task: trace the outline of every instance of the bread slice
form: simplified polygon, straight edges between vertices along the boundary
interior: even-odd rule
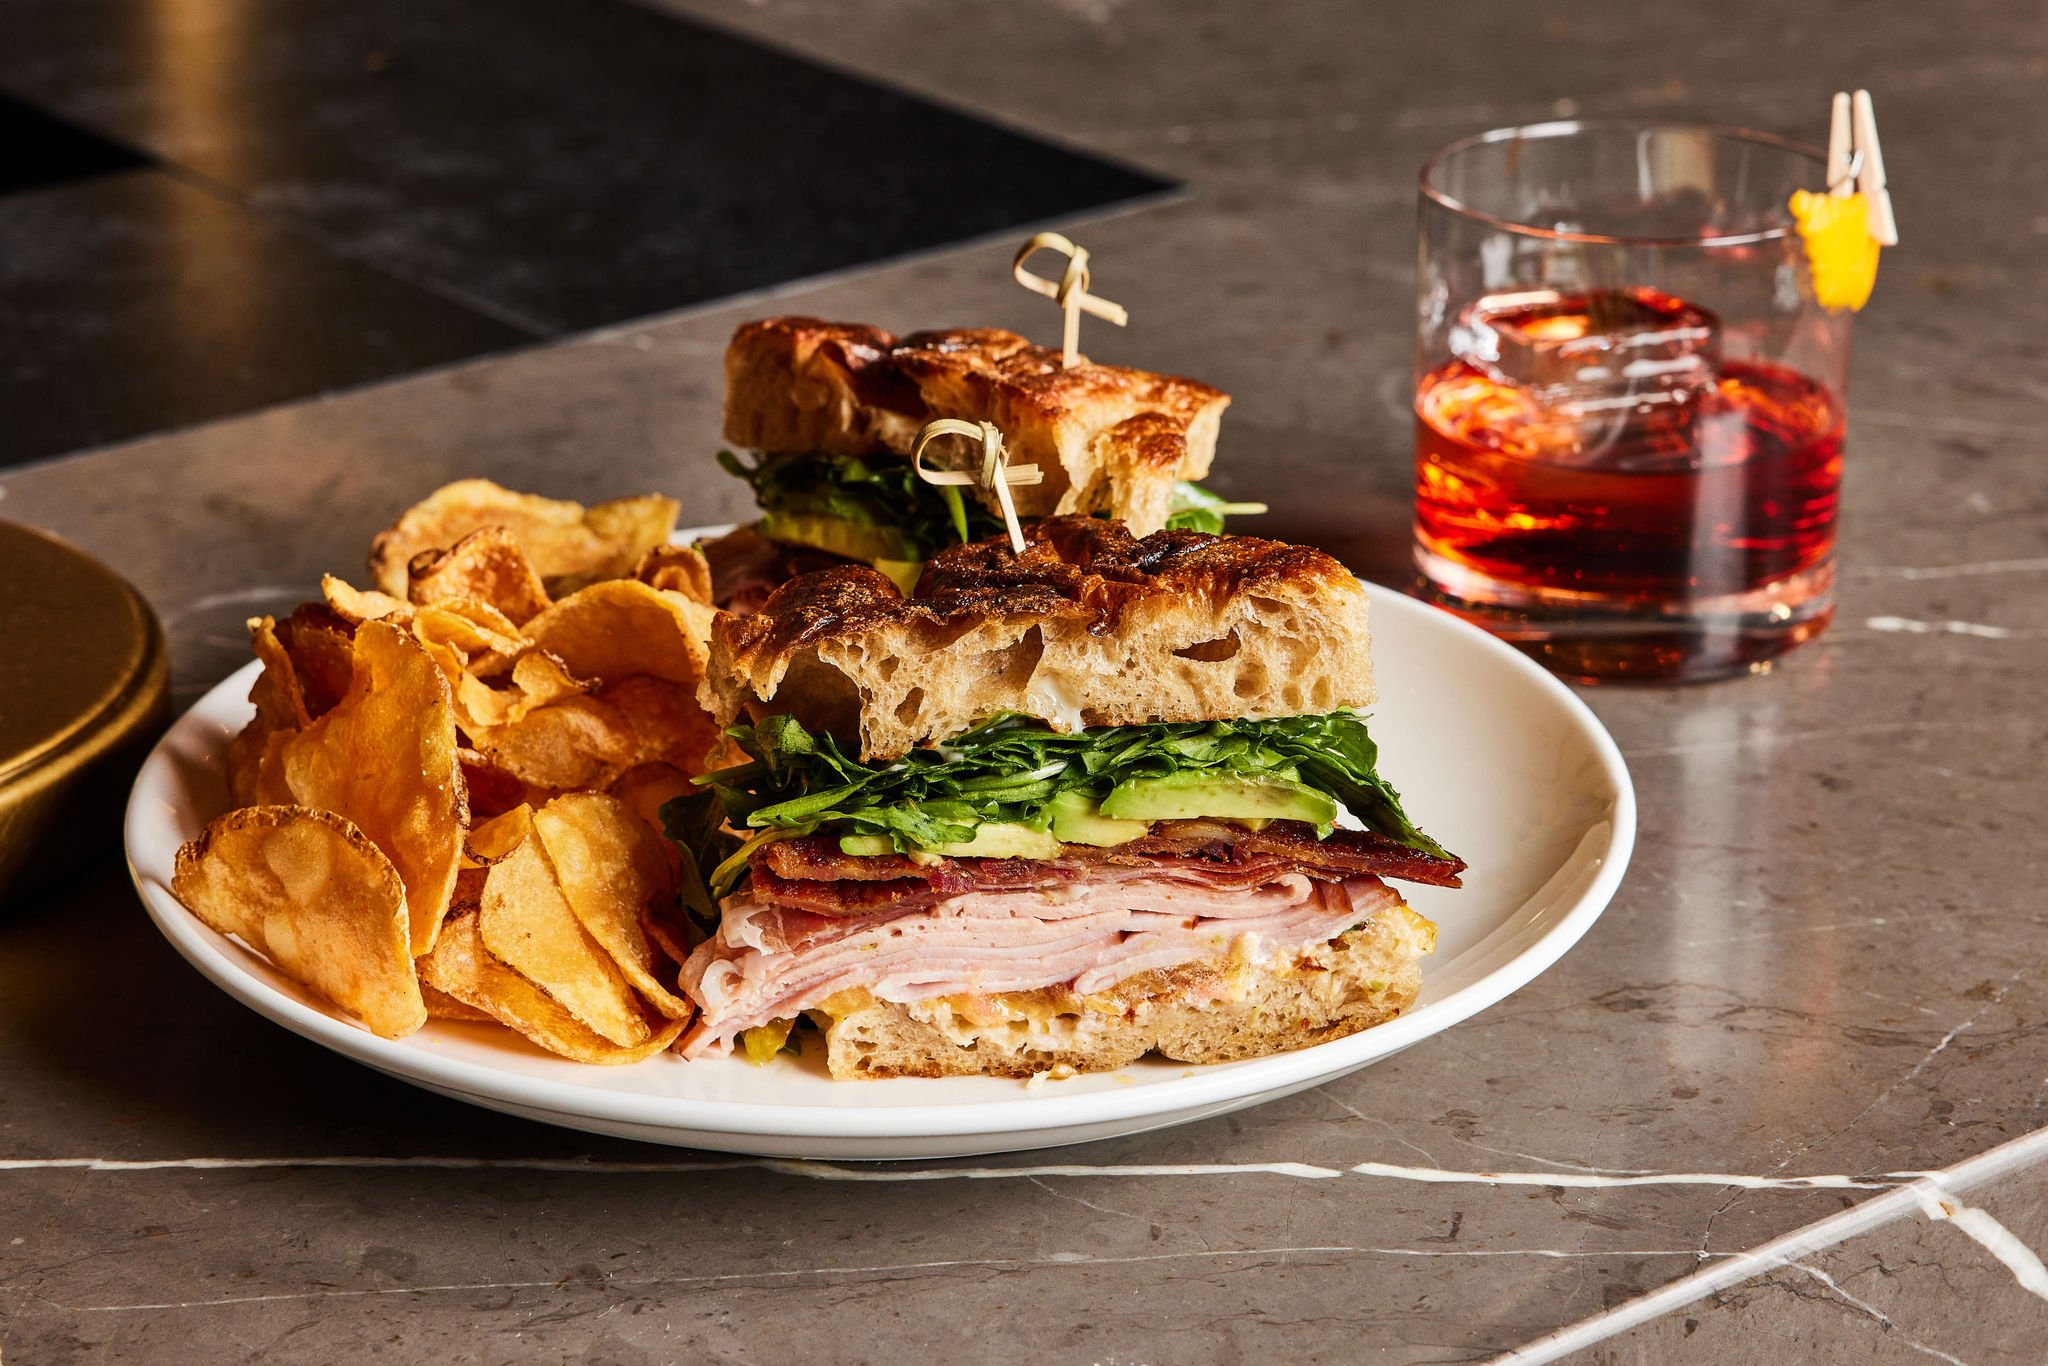
[[[1083,361],[1063,370],[1060,354],[1002,329],[956,329],[896,337],[876,327],[779,316],[740,326],[728,347],[725,437],[736,446],[765,452],[864,455],[891,452],[907,456],[921,427],[939,416],[992,422],[1004,432],[1014,463],[1038,465],[1044,482],[1012,489],[1020,516],[1108,512],[1144,535],[1165,525],[1176,479],[1202,479],[1210,469],[1227,394],[1192,380]],[[993,511],[993,494],[979,494]]]
[[[701,700],[722,727],[741,719],[786,712],[813,731],[828,731],[869,759],[897,757],[919,744],[942,741],[1008,710],[1026,713],[1064,730],[1114,725],[1316,714],[1373,703],[1366,594],[1348,570],[1322,551],[1258,538],[1163,530],[1140,540],[1112,521],[1060,516],[1034,525],[1022,557],[1000,539],[950,549],[931,560],[913,598],[905,599],[883,574],[858,565],[804,575],[777,589],[753,616],[718,615]]]
[[[1254,967],[1225,955],[1135,976],[1106,992],[1085,999],[1061,989],[952,1001],[901,1004],[871,1001],[833,1017],[826,1028],[827,1065],[835,1080],[978,1075],[1028,1077],[1047,1072],[1115,1070],[1152,1052],[1187,1063],[1226,1062],[1277,1053],[1341,1038],[1397,1017],[1414,1003],[1420,991],[1420,957],[1434,945],[1435,927],[1403,906],[1327,943],[1313,944]]]

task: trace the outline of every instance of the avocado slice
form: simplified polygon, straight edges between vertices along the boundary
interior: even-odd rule
[[[758,522],[759,535],[783,543],[810,547],[866,563],[872,563],[878,560],[909,561],[917,559],[917,552],[898,529],[826,515],[776,512],[770,510]]]
[[[912,596],[923,572],[925,562],[914,559],[905,560],[881,557],[873,561],[873,567],[891,579],[906,598]]]
[[[1102,847],[1120,845],[1143,835],[1149,830],[1149,822],[1142,820],[1119,820],[1102,815],[1097,803],[1080,792],[1071,789],[1058,794],[1048,803],[1052,832],[1061,842]]]
[[[1323,828],[1333,823],[1340,806],[1331,796],[1303,784],[1279,778],[1211,774],[1196,770],[1150,779],[1135,779],[1119,785],[1101,802],[1100,814],[1119,820],[1147,822],[1205,817],[1241,819],[1297,820]]]
[[[974,837],[968,841],[943,844],[911,852],[912,859],[920,856],[1050,859],[1057,858],[1061,851],[1061,840],[1050,831],[1037,830],[1021,824],[987,823],[975,827]],[[877,856],[896,852],[893,839],[882,835],[847,835],[838,841],[842,852],[857,856]]]

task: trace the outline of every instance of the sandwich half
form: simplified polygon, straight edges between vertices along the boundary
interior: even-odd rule
[[[1005,432],[1013,464],[1038,466],[1043,482],[1012,487],[1020,517],[1099,512],[1124,521],[1141,535],[1170,525],[1218,532],[1231,505],[1193,484],[1210,470],[1227,395],[1196,381],[1089,362],[1062,369],[1060,355],[1002,329],[954,329],[897,337],[876,327],[780,316],[748,323],[737,330],[726,354],[725,439],[749,458],[725,452],[720,462],[751,485],[763,515],[756,523],[706,547],[719,601],[750,609],[776,585],[797,573],[848,561],[877,566],[908,592],[924,562],[940,550],[999,533],[1002,527],[992,491],[928,485],[917,477],[907,458],[922,427],[938,417],[993,422]]]
[[[993,539],[937,553],[909,598],[881,573],[853,565],[805,575],[778,588],[754,615],[719,615],[702,698],[748,760],[707,777],[746,842],[707,872],[718,912],[682,975],[701,1012],[678,1047],[688,1056],[773,1053],[803,1016],[820,1024],[834,1077],[1059,1074],[1115,1068],[1150,1052],[1194,1063],[1258,1056],[1340,1037],[1392,1018],[1413,1003],[1435,927],[1408,908],[1389,878],[1455,886],[1464,865],[1416,828],[1380,776],[1362,712],[1374,699],[1363,587],[1323,552],[1266,540],[1165,529],[1139,540],[1113,521],[1053,515],[1034,526],[1024,555]]]

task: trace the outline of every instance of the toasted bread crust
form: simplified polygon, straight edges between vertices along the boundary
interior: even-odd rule
[[[979,1026],[938,1018],[930,1007],[877,1002],[834,1021],[826,1031],[828,1068],[835,1079],[985,1075],[1026,1078],[1061,1067],[1080,1072],[1115,1070],[1151,1052],[1188,1064],[1233,1061],[1291,1050],[1340,1038],[1395,1018],[1413,1005],[1420,992],[1420,953],[1395,916],[1382,916],[1328,943],[1307,946],[1249,973],[1223,956],[1131,977],[1100,998],[1084,1001],[1061,989],[992,997],[988,1006],[1018,1005],[1069,1026],[1035,1033],[1013,1022]]]
[[[743,716],[784,712],[859,747],[864,757],[894,757],[919,744],[942,741],[1003,711],[1021,711],[1063,728],[1306,714],[1373,702],[1365,591],[1348,571],[1321,550],[1255,538],[1172,531],[1137,539],[1115,523],[1087,517],[1052,517],[1034,526],[1022,557],[999,538],[945,551],[929,563],[912,599],[874,569],[853,566],[803,575],[782,586],[751,616],[719,614],[701,700],[723,726]]]
[[[739,446],[769,452],[869,455],[884,451],[907,455],[922,425],[940,416],[992,422],[1004,431],[1014,462],[1039,465],[1044,482],[1012,489],[1019,513],[1027,517],[1107,511],[1143,534],[1164,526],[1176,479],[1200,479],[1209,471],[1227,395],[1197,381],[1089,362],[1062,369],[1059,354],[1002,329],[958,329],[915,333],[900,339],[876,327],[780,316],[741,325],[726,351],[725,439]]]

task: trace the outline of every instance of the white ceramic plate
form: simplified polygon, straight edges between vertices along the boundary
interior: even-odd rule
[[[225,806],[224,758],[229,740],[252,714],[246,696],[259,666],[252,663],[218,685],[172,727],[139,773],[125,820],[129,867],[151,916],[179,952],[229,995],[296,1033],[386,1073],[451,1097],[558,1125],[661,1143],[767,1155],[875,1159],[979,1154],[1080,1142],[1178,1124],[1246,1107],[1336,1078],[1450,1027],[1517,990],[1557,960],[1596,920],[1620,882],[1634,843],[1635,807],[1629,776],[1613,740],[1584,704],[1534,663],[1464,622],[1384,588],[1369,585],[1379,700],[1370,719],[1382,766],[1418,822],[1471,864],[1463,890],[1403,887],[1412,904],[1441,927],[1417,1006],[1402,1018],[1335,1042],[1254,1061],[1195,1067],[1153,1059],[1112,1073],[1034,1085],[988,1078],[831,1082],[816,1055],[778,1058],[763,1068],[733,1059],[686,1062],[669,1053],[623,1069],[579,1064],[546,1055],[499,1027],[434,1020],[410,1038],[383,1040],[325,1006],[235,940],[216,934],[185,909],[169,890],[175,852]]]

